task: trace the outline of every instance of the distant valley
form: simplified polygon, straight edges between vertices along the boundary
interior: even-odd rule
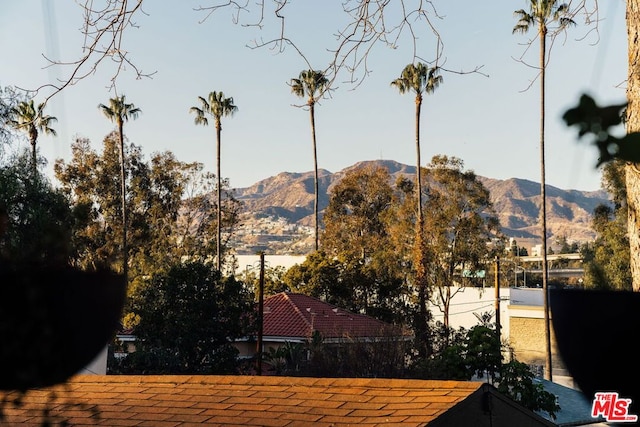
[[[299,173],[283,172],[275,176],[264,179],[249,187],[236,189],[236,196],[244,205],[243,222],[233,243],[239,254],[253,254],[263,249],[267,254],[306,254],[312,249],[313,240],[314,172],[310,171]],[[540,183],[516,178],[501,180],[484,177],[478,177],[490,192],[492,201],[505,235],[516,239],[519,246],[529,247],[539,243],[538,219],[540,202]],[[591,191],[565,190],[547,185],[547,223],[551,245],[555,238],[563,236],[570,242],[582,242],[591,240],[596,236],[590,226],[593,210],[597,205],[611,203],[605,190]],[[389,172],[393,181],[400,175],[415,176],[415,167],[388,160],[360,162],[334,173],[319,169],[319,207],[321,211],[327,206],[331,189],[348,171],[370,165],[385,167]]]

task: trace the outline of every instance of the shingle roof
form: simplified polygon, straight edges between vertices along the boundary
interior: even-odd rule
[[[281,337],[290,337],[309,338],[315,330],[320,332],[324,338],[341,338],[345,337],[358,338],[370,338],[388,336],[392,325],[386,323],[365,315],[350,312],[306,295],[284,292],[269,297],[264,300],[264,311],[263,332],[264,336]]]
[[[591,403],[581,391],[567,387],[551,381],[541,379],[535,381],[541,383],[545,391],[555,394],[558,404],[561,408],[556,414],[556,419],[553,421],[559,426],[582,426],[600,423],[605,421],[603,417],[593,418],[591,415]],[[548,419],[548,414],[538,410],[540,415]]]
[[[44,405],[49,400],[50,416],[59,422],[65,420],[72,426],[186,427],[199,425],[216,426],[313,426],[383,425],[423,426],[481,389],[483,383],[473,382],[389,379],[367,379],[235,376],[118,376],[78,375],[65,385],[45,390],[34,390],[27,393],[18,407],[10,403],[17,393],[0,394],[0,412],[0,425],[41,425]],[[52,400],[52,389],[58,397]]]

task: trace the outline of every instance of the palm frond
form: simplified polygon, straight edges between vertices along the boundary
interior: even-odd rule
[[[293,78],[295,79],[291,79],[291,90],[296,96],[303,97],[304,95],[304,86],[301,80],[297,79]]]
[[[99,104],[98,107],[109,120],[116,123],[121,122],[128,121],[129,117],[136,120],[141,113],[141,109],[134,106],[134,104],[125,102],[125,95],[121,95],[120,97],[111,98],[109,101],[109,105]]]
[[[208,125],[207,114],[212,116],[215,120],[219,121],[222,116],[231,116],[237,112],[238,108],[234,103],[233,97],[225,97],[224,92],[211,91],[206,98],[199,96],[197,98],[202,106],[198,107],[195,106],[190,108],[189,112],[195,114],[194,123],[198,125]]]
[[[438,67],[430,67],[423,63],[418,63],[416,64],[408,64],[403,70],[400,77],[392,81],[391,85],[397,88],[401,94],[411,91],[415,92],[419,97],[423,92],[432,93],[437,88],[442,81],[442,77],[438,75],[439,69]]]
[[[42,103],[35,107],[33,99],[20,102],[10,113],[10,118],[7,122],[17,130],[24,131],[31,133],[37,133],[38,130],[56,137],[57,133],[51,126],[52,124],[57,122],[57,118],[52,116],[45,115],[43,111],[46,104]]]
[[[308,96],[309,100],[308,104],[315,102],[317,98],[323,94],[326,89],[329,82],[323,71],[310,69],[301,71],[298,78],[291,79],[291,87],[294,94],[300,97]]]

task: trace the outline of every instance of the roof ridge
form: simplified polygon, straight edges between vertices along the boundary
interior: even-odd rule
[[[289,297],[289,295],[293,295],[302,296],[306,298],[314,300],[319,303],[329,306],[337,314],[339,310],[339,312],[353,316],[356,316],[360,318],[366,318],[366,319],[382,325],[390,324],[374,317],[368,314],[355,312],[348,309],[346,309],[335,304],[330,303],[319,298],[301,293],[289,292],[286,291],[282,293]],[[295,306],[295,304],[291,303]]]
[[[298,307],[289,296],[289,292],[283,292],[285,298],[288,303],[294,310],[297,314],[303,321],[311,331],[312,334],[314,330],[312,323],[308,321],[304,314],[301,311]]]

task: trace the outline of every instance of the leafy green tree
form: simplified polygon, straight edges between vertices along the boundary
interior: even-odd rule
[[[79,228],[73,237],[78,249],[77,257],[74,262],[79,268],[92,269],[105,267],[118,271],[123,261],[118,257],[122,254],[117,245],[123,239],[117,234],[122,231],[119,191],[112,183],[113,176],[118,176],[119,165],[117,153],[117,136],[113,133],[105,139],[105,150],[102,157],[93,151],[89,139],[77,138],[72,145],[72,160],[68,166],[61,160],[56,161],[54,169],[57,180],[61,183],[61,188],[73,202],[75,214],[79,223]]]
[[[535,381],[535,376],[529,366],[514,359],[507,361],[503,359],[503,346],[500,342],[495,330],[495,323],[490,323],[491,316],[482,316],[479,323],[469,329],[461,328],[454,330],[439,323],[432,327],[433,353],[427,359],[416,359],[409,369],[410,377],[437,379],[453,379],[467,381],[473,378],[487,378],[499,391],[532,411],[546,411],[553,419],[560,408],[553,393],[545,391],[541,383]]]
[[[315,232],[314,249],[317,251],[319,247],[319,208],[318,171],[317,150],[316,137],[315,114],[315,106],[319,99],[328,88],[329,82],[325,75],[322,71],[309,69],[300,72],[299,77],[291,79],[291,90],[297,96],[302,98],[307,97],[306,105],[309,109],[311,126],[314,163],[314,228]]]
[[[282,292],[289,292],[290,290],[289,286],[284,282],[284,278],[288,270],[283,266],[274,266],[276,267],[265,266],[264,273],[264,296],[270,296]],[[245,285],[254,290],[257,301],[259,288],[259,272],[254,269],[243,274]]]
[[[98,107],[107,119],[115,123],[119,142],[120,168],[120,198],[122,222],[122,273],[128,283],[128,257],[129,255],[127,237],[128,226],[127,215],[127,188],[125,159],[124,128],[124,123],[130,119],[136,119],[141,112],[139,108],[135,107],[133,103],[126,103],[125,95],[109,99],[109,105],[99,104]]]
[[[285,285],[293,292],[298,292],[321,299],[331,304],[347,308],[351,308],[350,294],[349,290],[340,283],[340,262],[329,257],[321,250],[308,255],[303,263],[294,265],[288,269],[283,278]]]
[[[632,290],[632,284],[629,237],[627,233],[628,225],[628,210],[625,183],[624,185],[625,173],[624,163],[620,159],[604,164],[602,182],[604,188],[612,195],[613,206],[605,205],[599,205],[594,211],[592,227],[597,233],[595,241],[582,247],[583,262],[585,274],[584,279],[584,286],[602,289]]]
[[[231,276],[222,279],[220,272],[209,265],[199,262],[172,265],[167,271],[151,276],[148,285],[141,288],[139,297],[135,299],[132,312],[139,317],[139,323],[134,330],[140,345],[135,352],[127,356],[122,366],[116,368],[125,373],[182,374],[234,374],[238,366],[237,351],[231,344],[235,339],[254,334],[252,317],[253,307],[253,296],[243,285]]]
[[[495,330],[495,325],[484,324],[480,323],[470,328],[467,333],[465,345],[466,349],[466,361],[467,365],[473,374],[480,378],[487,377],[494,383],[501,370],[503,361],[502,354],[502,347]]]
[[[143,282],[144,277],[165,270],[170,266],[185,259],[212,263],[211,255],[215,250],[217,206],[209,195],[215,187],[214,175],[204,172],[202,163],[185,163],[177,160],[171,152],[155,153],[149,161],[144,158],[139,147],[128,144],[125,148],[126,168],[132,184],[129,194],[130,212],[128,216],[131,244],[130,290],[132,291]],[[56,176],[66,194],[71,198],[77,218],[82,225],[74,235],[75,244],[78,248],[77,264],[86,268],[101,266],[116,268],[120,263],[121,252],[117,249],[122,228],[119,207],[119,190],[113,186],[113,177],[119,169],[117,135],[113,133],[105,138],[102,153],[96,153],[87,139],[77,139],[72,146],[72,157],[68,164],[60,159],[55,165]],[[226,193],[224,209],[228,212],[223,225],[227,235],[231,237],[239,220],[240,204],[229,190],[227,181],[222,183]]]
[[[8,122],[14,129],[25,133],[28,137],[31,148],[31,157],[33,174],[37,172],[37,140],[40,133],[48,134],[56,136],[56,131],[50,126],[57,121],[56,117],[45,115],[43,111],[45,104],[42,103],[35,107],[33,99],[26,101],[22,101],[10,110],[9,114],[10,118]]]
[[[17,155],[0,167],[0,210],[3,231],[0,235],[0,265],[3,259],[7,264],[17,268],[46,267],[58,267],[67,266],[74,254],[72,239],[75,224],[74,217],[68,198],[60,191],[56,190],[44,176],[38,173],[34,175],[30,158],[26,153]]]
[[[564,30],[571,25],[575,25],[569,14],[569,4],[561,3],[557,0],[529,0],[529,10],[521,9],[514,11],[514,15],[519,19],[513,29],[513,33],[526,33],[533,27],[537,26],[537,33],[540,45],[539,55],[540,85],[540,158],[541,180],[541,205],[540,212],[542,251],[542,274],[544,297],[543,305],[545,320],[546,353],[545,372],[547,379],[551,380],[551,353],[549,315],[548,288],[547,233],[546,202],[545,157],[545,105],[546,95],[545,91],[547,60],[547,39]]]
[[[465,328],[461,327],[457,330],[449,327],[445,327],[442,322],[437,322],[429,327],[429,338],[431,345],[431,354],[427,357],[415,357],[410,359],[408,368],[410,377],[416,378],[433,379],[442,379],[468,381],[473,375],[473,372],[466,362],[466,347],[465,343],[467,332]]]
[[[198,97],[201,106],[195,106],[190,108],[190,112],[196,115],[194,121],[196,125],[208,125],[208,120],[207,115],[211,116],[214,120],[214,125],[216,133],[216,158],[217,189],[216,193],[217,197],[217,206],[222,207],[222,189],[221,166],[221,134],[222,128],[221,119],[225,116],[233,116],[238,109],[232,97],[225,97],[224,93],[214,91],[209,93],[208,98]],[[222,239],[221,235],[222,217],[222,209],[218,209],[216,243],[216,264],[219,271],[221,269],[222,253]]]
[[[542,411],[546,412],[554,419],[556,418],[555,414],[561,409],[557,401],[557,397],[553,394],[544,390],[544,386],[539,382],[535,382],[535,377],[528,365],[516,360],[512,360],[502,366],[500,380],[497,386],[498,391],[504,394],[523,406],[533,411]]]
[[[340,282],[350,291],[349,306],[352,310],[359,311],[388,322],[403,322],[406,309],[404,302],[408,293],[405,281],[405,272],[402,255],[394,251],[390,234],[389,223],[394,195],[388,171],[383,168],[367,167],[350,171],[331,189],[330,200],[324,215],[325,228],[322,237],[323,252],[330,258],[340,262]]]
[[[493,247],[489,244],[493,238],[499,237],[500,229],[499,222],[492,205],[489,191],[477,177],[473,171],[465,171],[463,161],[454,157],[434,156],[426,171],[429,197],[424,206],[426,214],[423,240],[428,250],[429,279],[434,290],[434,300],[443,310],[445,327],[449,327],[449,311],[451,300],[455,294],[451,287],[455,283],[465,284],[460,273],[465,270],[476,271],[482,269],[487,259],[493,258]]]
[[[1,153],[4,153],[5,144],[9,144],[11,133],[11,129],[8,123],[11,118],[10,113],[14,107],[18,103],[13,102],[13,97],[9,96],[5,97],[5,92],[11,91],[11,87],[4,87],[0,86],[0,146],[2,149]]]
[[[629,260],[630,274],[633,290],[640,290],[640,238],[637,232],[638,226],[637,211],[640,204],[640,183],[637,165],[640,159],[637,104],[635,95],[638,91],[638,80],[633,67],[629,66],[628,103],[602,106],[597,105],[594,99],[586,94],[581,95],[578,105],[565,111],[563,118],[567,126],[577,126],[579,139],[588,135],[598,151],[598,167],[603,166],[603,185],[614,198],[615,221],[611,221],[611,225],[624,221],[626,216],[627,237],[629,242]],[[636,11],[637,4],[630,0],[627,4],[627,24],[630,58],[635,57],[638,50],[639,16]],[[607,282],[602,266],[592,265],[593,281],[599,284]],[[594,261],[594,248],[587,245],[582,248],[585,261]],[[617,127],[623,123],[627,125],[627,133],[621,136],[609,129]],[[612,236],[621,233],[612,230],[618,226],[607,227]],[[626,255],[622,254],[622,259],[627,259]]]

